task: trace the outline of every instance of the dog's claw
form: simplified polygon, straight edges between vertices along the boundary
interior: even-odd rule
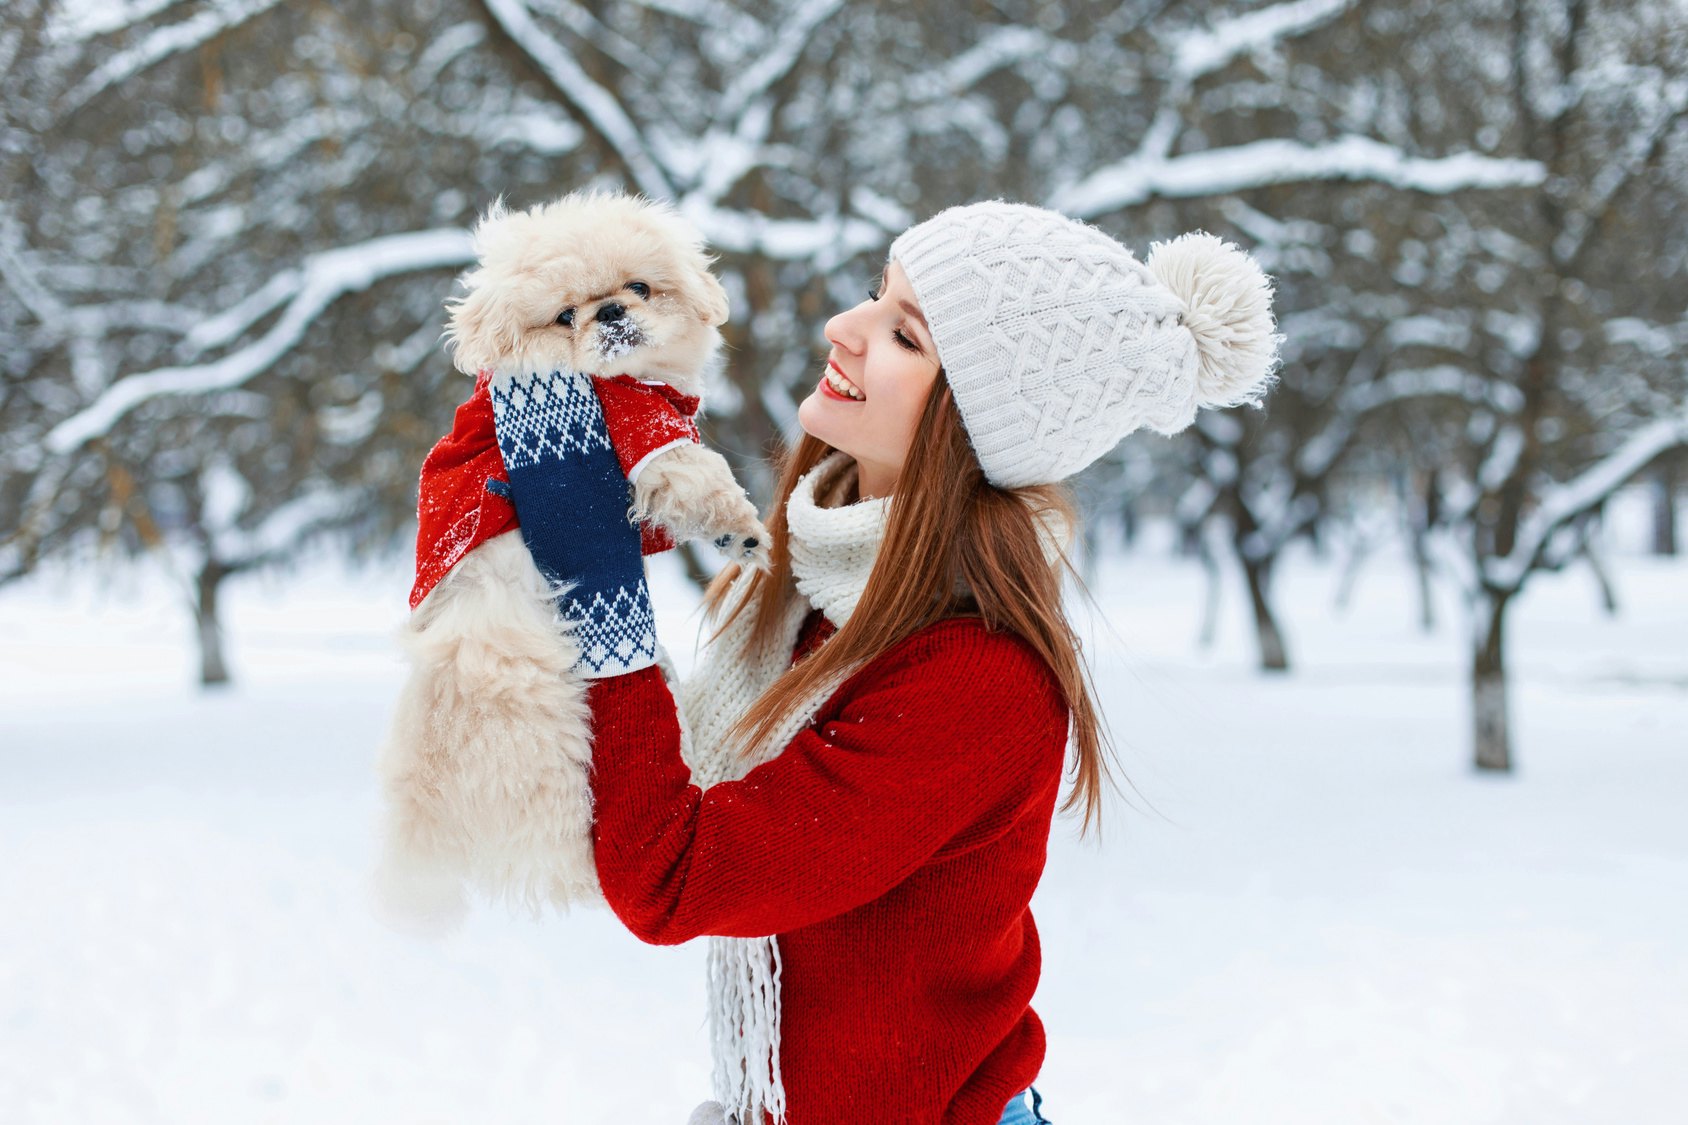
[[[757,570],[768,570],[771,564],[770,548],[762,539],[753,536],[740,539],[738,556],[741,563]]]

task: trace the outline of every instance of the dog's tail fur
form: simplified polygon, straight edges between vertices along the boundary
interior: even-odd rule
[[[556,594],[532,560],[517,530],[484,543],[457,564],[410,616],[400,639],[412,667],[377,765],[387,803],[383,855],[376,873],[376,901],[390,923],[434,934],[454,929],[466,913],[470,889],[538,917],[547,901],[564,910],[572,901],[601,902],[591,843],[590,724],[585,681],[572,671],[578,648],[554,609]]]

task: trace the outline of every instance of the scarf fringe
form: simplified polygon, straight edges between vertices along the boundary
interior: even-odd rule
[[[784,1122],[786,1106],[779,1060],[780,1045],[779,988],[782,965],[775,937],[747,939],[709,938],[709,1016],[712,1034],[713,1082],[716,1096],[741,1125],[762,1125],[761,1109],[772,1114],[776,1122]]]

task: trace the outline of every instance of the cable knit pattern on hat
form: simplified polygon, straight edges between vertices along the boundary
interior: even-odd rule
[[[1103,231],[1045,208],[996,200],[950,208],[898,236],[889,250],[907,276],[923,311],[972,444],[989,481],[1002,489],[1058,481],[1086,467],[1141,425],[1171,436],[1190,425],[1199,407],[1256,402],[1268,387],[1280,339],[1273,330],[1269,284],[1256,263],[1237,247],[1209,236],[1182,236],[1161,256],[1178,267],[1156,273]]]

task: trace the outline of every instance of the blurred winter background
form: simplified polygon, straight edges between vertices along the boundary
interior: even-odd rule
[[[384,931],[364,895],[377,804],[370,764],[402,673],[390,638],[405,609],[417,466],[469,388],[442,357],[440,308],[469,252],[465,228],[497,194],[524,206],[585,185],[618,185],[676,201],[716,248],[734,309],[705,432],[765,499],[766,458],[820,368],[825,317],[861,299],[895,233],[946,204],[996,195],[1044,203],[1097,223],[1136,248],[1199,226],[1248,245],[1277,280],[1286,365],[1266,410],[1213,414],[1176,439],[1136,434],[1078,482],[1090,520],[1081,560],[1095,606],[1075,598],[1129,786],[1108,805],[1100,847],[1060,819],[1034,909],[1044,938],[1045,1111],[1058,1123],[1672,1123],[1688,1095],[1688,576],[1677,523],[1688,471],[1688,4],[1681,0],[984,1],[876,4],[818,0],[7,0],[0,20],[0,1121],[11,1123],[677,1123],[708,1092],[702,948],[644,948],[600,911],[534,924],[487,912],[436,946]],[[653,565],[667,647],[690,662],[698,585],[717,563],[688,551]],[[873,1120],[899,1120],[893,1089]]]

